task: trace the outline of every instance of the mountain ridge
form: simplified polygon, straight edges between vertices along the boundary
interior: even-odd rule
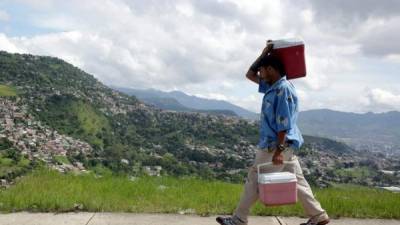
[[[159,99],[166,98],[173,98],[182,105],[190,109],[197,110],[207,111],[212,110],[216,111],[219,110],[226,110],[234,112],[237,115],[247,119],[255,119],[259,118],[258,114],[245,109],[241,107],[224,100],[219,100],[203,98],[192,95],[190,95],[180,91],[174,91],[166,92],[158,90],[152,88],[148,89],[139,89],[127,88],[111,86],[113,89],[118,90],[124,93],[129,95],[133,95],[142,100],[146,102],[150,98],[155,98]],[[157,107],[170,109],[174,107],[163,107],[162,104],[156,104]],[[149,101],[149,103],[155,103],[153,102]]]

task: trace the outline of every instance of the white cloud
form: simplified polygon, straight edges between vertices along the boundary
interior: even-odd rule
[[[365,22],[359,34],[359,40],[362,45],[362,50],[367,54],[379,56],[385,56],[393,54],[400,54],[400,41],[399,43],[400,36],[399,32],[394,32],[400,29],[400,15],[398,16],[392,17],[389,19],[371,19]]]
[[[364,97],[363,102],[366,108],[368,109],[372,109],[375,111],[379,111],[381,112],[393,110],[400,110],[400,93],[398,94],[394,93],[390,91],[377,88],[373,88],[368,91],[366,96]]]
[[[57,1],[53,0],[12,0],[21,4],[28,5],[26,6],[32,7],[36,9],[43,10],[51,10],[57,3]]]
[[[52,30],[52,33],[29,36],[13,36],[0,34],[0,49],[13,52],[28,52],[34,54],[60,57],[94,75],[106,84],[143,88],[154,88],[164,90],[181,90],[195,95],[227,100],[257,112],[261,104],[259,94],[254,94],[254,86],[243,84],[244,74],[254,59],[260,54],[266,39],[300,36],[304,38],[306,46],[307,77],[293,81],[298,89],[302,110],[323,107],[356,110],[362,100],[347,100],[343,92],[348,91],[348,95],[359,96],[362,92],[358,89],[345,86],[350,80],[363,87],[363,82],[368,82],[373,74],[366,73],[362,68],[370,65],[360,65],[358,59],[382,54],[388,63],[398,64],[400,60],[397,41],[399,34],[394,34],[400,23],[400,14],[391,5],[393,1],[378,7],[367,6],[354,9],[354,3],[338,2],[329,3],[332,9],[312,0],[292,1],[259,0],[255,1],[233,0],[205,1],[189,0],[142,1],[138,0],[106,0],[101,3],[93,0],[81,1],[19,0],[20,6],[35,9],[23,17],[39,29]],[[343,25],[339,30],[334,28],[341,20],[339,16],[349,19],[349,26]],[[364,80],[356,80],[361,72]],[[376,83],[376,87],[382,88],[382,84]],[[14,18],[22,15],[10,15]],[[368,106],[373,110],[374,104]],[[343,4],[348,8],[342,9]]]
[[[192,10],[193,18],[186,15],[175,15],[176,9],[162,3],[162,7],[155,7],[140,13],[143,2],[105,1],[102,5],[94,1],[71,1],[57,5],[49,3],[45,5],[53,7],[51,13],[41,13],[37,15],[30,15],[36,25],[42,28],[64,30],[68,31],[23,38],[17,38],[16,44],[24,47],[30,52],[35,54],[56,56],[64,59],[94,74],[103,81],[116,85],[130,83],[142,87],[171,88],[192,83],[206,82],[210,79],[216,79],[215,82],[233,81],[237,79],[241,79],[245,69],[249,63],[245,61],[255,57],[248,45],[247,33],[237,27],[241,25],[235,20],[225,20],[223,8],[213,14],[205,13],[207,8],[194,8],[199,6],[188,1],[179,1]],[[245,17],[232,5],[232,13]],[[217,3],[210,1],[208,5],[203,5],[200,7],[210,7]],[[107,71],[115,72],[111,78]],[[104,42],[108,45],[104,50]],[[104,71],[104,66],[109,68]]]
[[[10,15],[5,11],[4,10],[0,10],[0,21],[9,21],[10,19]]]
[[[228,99],[225,95],[218,93],[209,93],[205,94],[196,94],[195,96],[202,98],[210,99],[221,100],[228,101]]]
[[[351,31],[367,20],[371,18],[390,18],[397,15],[400,9],[400,5],[399,1],[395,0],[388,0],[379,2],[379,3],[373,0],[352,0],[354,1],[338,0],[328,1],[310,0],[310,5],[315,12],[319,24],[326,26],[325,28],[329,28],[337,30],[346,31]],[[337,24],[337,26],[333,27],[330,25]]]
[[[24,51],[22,50],[13,43],[13,41],[8,38],[5,34],[1,33],[0,34],[0,50],[2,50],[14,53],[23,53]]]
[[[389,54],[386,56],[385,57],[385,58],[387,61],[400,64],[400,53],[398,54]]]

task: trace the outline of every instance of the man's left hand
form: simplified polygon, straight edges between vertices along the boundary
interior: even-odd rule
[[[280,151],[275,151],[275,152],[272,159],[273,164],[276,165],[283,164],[283,156]]]

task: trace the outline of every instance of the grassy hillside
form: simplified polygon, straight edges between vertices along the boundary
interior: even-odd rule
[[[15,88],[7,85],[0,84],[0,97],[16,96],[17,94],[17,92]]]
[[[103,114],[97,110],[89,103],[69,95],[61,96],[54,95],[46,100],[43,104],[42,109],[45,109],[37,114],[41,121],[43,121],[55,128],[59,131],[63,133],[87,140],[92,145],[101,147],[105,146],[101,137],[110,133],[110,127],[108,119]]]
[[[242,189],[242,184],[233,184],[216,181],[207,181],[188,177],[184,178],[162,177],[150,177],[130,178],[122,176],[117,177],[106,175],[101,177],[90,174],[83,175],[63,174],[45,169],[40,169],[23,178],[14,186],[9,189],[0,191],[0,210],[5,211],[17,210],[44,211],[70,211],[76,209],[87,211],[116,211],[133,212],[194,213],[203,215],[218,214],[230,214],[234,210]],[[385,218],[400,218],[400,195],[386,191],[358,186],[342,185],[324,189],[314,189],[315,194],[323,206],[332,217]],[[268,215],[303,216],[301,205],[268,208],[258,203],[252,210],[252,215]]]

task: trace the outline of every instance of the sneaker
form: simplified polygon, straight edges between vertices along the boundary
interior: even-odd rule
[[[234,215],[230,217],[218,217],[217,216],[216,221],[222,225],[247,225],[247,222],[244,221],[235,215]]]
[[[234,221],[232,217],[217,217],[216,220],[219,224],[224,225],[237,225]]]
[[[305,223],[301,223],[300,225],[325,225],[329,223],[331,221],[328,219],[315,223],[315,221],[314,223],[311,219],[309,220]]]

